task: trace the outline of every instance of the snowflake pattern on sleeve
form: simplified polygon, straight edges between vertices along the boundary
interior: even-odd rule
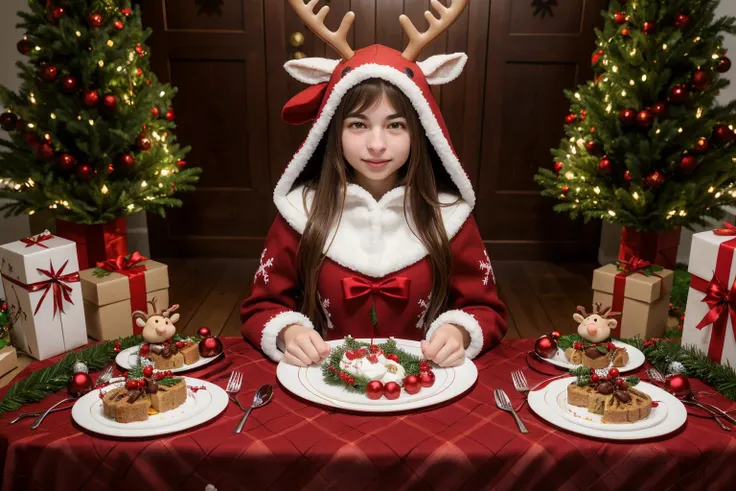
[[[264,284],[269,284],[269,278],[268,274],[267,269],[273,266],[274,262],[274,258],[269,258],[264,264],[264,260],[267,250],[267,248],[262,251],[259,267],[254,276],[254,284],[256,283],[259,276],[263,276]]]
[[[491,276],[494,284],[496,284],[496,280],[494,272],[487,252],[484,247],[483,252],[485,258],[485,262],[481,260],[479,262],[479,269],[485,272],[484,279],[483,277],[482,283],[484,286],[488,284],[489,276]]]
[[[425,319],[431,298],[432,294],[431,295],[431,291],[429,295],[426,299],[421,299],[417,302],[422,308],[422,310],[418,317],[418,321],[415,328],[419,329],[423,327]]]
[[[334,329],[334,325],[331,319],[331,313],[327,310],[330,306],[330,302],[329,298],[322,299],[321,295],[318,292],[318,300],[321,306],[326,318],[327,324],[327,329]]]

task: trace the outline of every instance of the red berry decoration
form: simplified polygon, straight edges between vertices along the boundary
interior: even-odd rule
[[[654,33],[656,29],[656,25],[655,23],[650,21],[646,21],[643,25],[643,32],[648,35]]]
[[[198,335],[201,337],[207,337],[211,335],[211,332],[209,328],[207,327],[202,327],[198,329]]]
[[[583,343],[575,341],[577,342],[574,342],[573,347],[576,350],[582,350],[582,344]]]
[[[11,131],[16,128],[16,124],[18,120],[17,116],[15,114],[6,112],[0,115],[0,126],[3,130],[7,131]]]
[[[688,98],[688,94],[686,88],[682,85],[676,85],[671,88],[669,96],[669,101],[676,103],[681,103],[685,102]]]
[[[608,374],[614,377],[614,378],[619,376],[620,373],[618,368],[614,367],[613,367],[609,369]]]
[[[154,370],[153,366],[149,365],[143,368],[143,375],[146,377],[151,377],[153,374]]]
[[[606,53],[602,50],[595,51],[591,58],[591,62],[592,64],[596,64],[599,61],[600,57],[604,55]]]
[[[53,148],[50,144],[46,143],[38,147],[37,152],[37,157],[42,160],[53,160],[55,156],[55,153]]]
[[[118,161],[120,165],[126,168],[132,168],[135,164],[135,159],[132,155],[128,154],[124,154],[119,157]]]
[[[596,373],[590,375],[590,381],[594,383],[598,382],[599,381],[599,377]]]
[[[712,81],[712,77],[710,73],[706,71],[702,70],[698,70],[693,74],[692,81],[692,86],[699,90],[703,90],[707,88],[711,85]]]
[[[91,166],[87,164],[83,164],[76,168],[76,175],[79,179],[84,180],[88,180],[92,178],[94,174],[94,171]]]
[[[373,363],[378,363],[378,358],[376,354],[371,354],[367,356],[368,361],[372,362]]]
[[[384,388],[382,382],[375,380],[370,382],[366,386],[366,396],[370,399],[375,400],[380,399],[383,395]]]
[[[389,354],[384,357],[388,360],[394,361],[396,363],[400,363],[398,355],[394,354]]]
[[[553,339],[558,339],[562,336],[561,335],[558,331],[554,330],[556,331],[552,331],[550,335]]]
[[[656,171],[651,174],[645,178],[646,185],[652,189],[656,189],[660,187],[664,182],[664,176],[660,172]]]
[[[666,103],[662,102],[656,102],[650,109],[650,110],[656,117],[661,118],[666,116],[667,108],[667,107]]]
[[[629,126],[635,123],[636,118],[636,114],[634,110],[628,108],[624,108],[619,113],[619,118],[621,122],[624,126]]]
[[[563,167],[563,163],[561,162],[555,162],[554,167],[555,172],[559,174]]]
[[[678,29],[683,30],[687,28],[690,22],[690,17],[683,13],[681,13],[676,16],[673,25]]]
[[[138,384],[137,380],[132,379],[128,379],[125,385],[126,389],[131,390],[135,390],[138,388]]]
[[[97,91],[93,90],[88,90],[83,93],[83,100],[84,104],[88,107],[93,107],[97,105],[99,101],[99,95]]]
[[[121,14],[122,14],[127,17],[131,16],[132,14],[132,13],[131,9],[125,8],[121,10]]]
[[[149,151],[152,145],[152,142],[148,136],[144,134],[140,134],[137,138],[136,140],[136,144],[138,148],[142,151]]]
[[[222,343],[220,339],[216,337],[211,336],[205,338],[200,341],[199,346],[199,352],[201,356],[206,357],[213,357],[218,355],[223,352],[223,347]]]
[[[136,71],[136,75],[138,76],[142,76],[143,72],[141,68],[137,68]]]
[[[573,113],[568,113],[570,114],[566,115],[564,120],[565,122],[565,124],[570,124],[574,123],[577,119],[577,116]]]
[[[122,30],[124,27],[124,23],[121,21],[117,20],[113,22],[113,25],[116,30]]]
[[[101,15],[98,13],[92,13],[88,16],[87,20],[90,27],[95,28],[99,28],[102,24],[103,20]]]
[[[564,186],[561,188],[564,193],[567,193],[569,191],[569,187],[568,186]]]
[[[159,109],[155,107],[151,109],[151,113],[154,118],[158,118],[159,116]]]
[[[586,149],[588,153],[593,154],[597,153],[597,152],[599,148],[598,144],[595,140],[591,140],[586,143]]]
[[[556,354],[558,347],[557,341],[548,335],[544,335],[535,340],[534,350],[536,354],[543,358],[552,358]]]
[[[143,356],[147,356],[150,352],[150,346],[147,344],[143,344],[140,349],[140,355]]]
[[[725,56],[720,58],[716,66],[716,70],[721,73],[725,73],[729,71],[732,65],[731,61],[727,56],[726,58]]]
[[[713,139],[716,143],[723,144],[730,142],[734,139],[734,132],[725,125],[720,124],[713,127]]]
[[[392,400],[398,399],[401,391],[401,387],[395,382],[389,382],[384,385],[383,390],[383,394],[387,399]]]
[[[679,166],[681,170],[688,173],[693,171],[697,167],[698,163],[697,159],[690,155],[684,155],[680,161]]]
[[[72,93],[76,91],[78,86],[78,81],[73,77],[68,75],[61,78],[60,84],[62,91],[66,93]]]
[[[403,383],[403,387],[406,392],[411,395],[418,393],[421,389],[421,385],[417,376],[413,375],[409,375],[404,378]]]
[[[165,373],[161,372],[158,372],[154,374],[154,379],[157,381],[159,381],[166,377]]]
[[[654,114],[647,109],[640,111],[637,115],[637,123],[640,127],[644,128],[648,128],[652,126],[654,121]]]
[[[689,395],[691,391],[689,380],[687,376],[680,374],[676,374],[667,377],[665,381],[665,389],[676,397],[681,398],[685,397]]]
[[[144,379],[138,379],[137,381],[137,385],[139,389],[142,389],[146,387],[147,383]]]
[[[621,30],[621,35],[624,37],[628,37],[629,35],[629,29],[627,28],[625,28]]]
[[[616,11],[614,15],[614,19],[615,23],[620,25],[625,23],[627,21],[627,17],[625,13],[620,12]]]
[[[351,361],[357,358],[356,352],[352,350],[347,350],[345,353],[346,358]]]
[[[47,65],[41,69],[41,78],[47,82],[54,82],[57,77],[57,68],[51,65]]]
[[[607,350],[610,351],[614,351],[616,348],[613,342],[608,342],[606,346]]]
[[[176,162],[176,165],[180,168],[182,168],[186,166],[186,161],[182,160],[180,160]]]
[[[51,13],[51,17],[52,19],[57,21],[61,19],[65,14],[65,9],[61,6],[57,6],[56,8],[55,6]]]
[[[624,174],[624,179],[629,182],[632,180],[632,176],[630,172],[630,171],[626,170]]]
[[[108,94],[103,97],[103,105],[107,108],[113,110],[116,108],[117,104],[117,97],[111,94]]]
[[[24,39],[20,41],[19,41],[16,46],[19,53],[23,54],[24,55],[28,54],[31,50],[32,49],[32,45],[29,40]]]
[[[610,160],[604,157],[599,163],[599,170],[604,174],[609,174],[611,173],[613,169],[612,164]]]
[[[421,372],[419,376],[419,381],[421,386],[427,388],[432,387],[435,381],[435,374],[431,371],[426,372]]]
[[[166,120],[170,121],[174,121],[175,120],[175,116],[174,109],[170,107],[165,115]]]

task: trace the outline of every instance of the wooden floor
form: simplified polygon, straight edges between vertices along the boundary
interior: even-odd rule
[[[577,305],[589,306],[592,300],[591,287],[593,264],[554,264],[546,262],[511,261],[495,261],[493,265],[501,297],[509,309],[509,327],[508,338],[535,338],[556,329],[562,333],[571,332],[577,327],[571,318]],[[157,259],[169,265],[171,303],[179,303],[180,320],[176,324],[183,334],[195,335],[199,327],[208,326],[217,336],[240,336],[239,304],[248,294],[250,281],[260,262],[255,259]],[[19,354],[19,368],[0,378],[0,388],[10,382],[33,359]]]

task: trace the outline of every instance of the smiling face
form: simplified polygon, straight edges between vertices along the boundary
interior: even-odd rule
[[[136,323],[143,328],[142,336],[146,342],[153,343],[161,343],[173,337],[176,332],[176,328],[174,324],[178,319],[179,315],[175,314],[170,318],[159,315],[152,315],[147,321],[143,321],[143,319],[136,319]]]
[[[411,136],[406,119],[391,103],[385,91],[368,107],[362,110],[353,110],[348,113],[342,123],[342,150],[345,160],[353,169],[356,183],[375,195],[381,195],[397,185],[399,180],[398,170],[407,163],[411,149]]]
[[[578,329],[578,333],[582,338],[595,343],[603,341],[609,338],[612,330],[616,328],[617,322],[615,319],[605,318],[600,315],[596,314],[591,315],[585,318],[581,314],[576,314],[572,317],[579,323]]]

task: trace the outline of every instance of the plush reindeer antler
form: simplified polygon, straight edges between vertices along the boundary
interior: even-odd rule
[[[451,7],[446,7],[437,0],[431,0],[431,4],[439,14],[440,18],[438,19],[429,11],[425,11],[425,17],[429,24],[429,28],[421,34],[406,15],[402,14],[399,19],[402,26],[410,41],[408,45],[402,54],[403,57],[411,61],[416,61],[420,52],[429,44],[446,30],[453,24],[467,5],[467,0],[451,0]],[[292,2],[299,0],[292,0]]]
[[[155,297],[150,300],[146,302],[149,304],[150,304],[154,313],[158,312],[157,305],[156,307],[157,302],[157,298]]]
[[[579,305],[578,307],[577,305],[577,311],[580,312],[583,317],[588,317],[588,314],[585,308],[585,307]]]
[[[608,313],[611,308],[610,306],[606,306],[599,311],[599,315],[606,317],[608,316]]]
[[[319,0],[312,0],[306,5],[303,0],[289,0],[290,4],[297,14],[312,32],[338,52],[344,61],[350,59],[354,54],[354,52],[348,43],[347,36],[354,21],[356,15],[351,11],[347,12],[343,18],[337,31],[332,31],[325,26],[324,20],[329,11],[329,6],[324,6],[315,14],[314,9]]]
[[[168,308],[163,310],[162,315],[165,317],[169,317],[172,312],[176,311],[179,307],[179,305],[178,304],[174,304]]]
[[[132,313],[132,319],[135,320],[138,318],[140,318],[145,322],[148,320],[149,316],[148,314],[142,311],[136,311]]]

